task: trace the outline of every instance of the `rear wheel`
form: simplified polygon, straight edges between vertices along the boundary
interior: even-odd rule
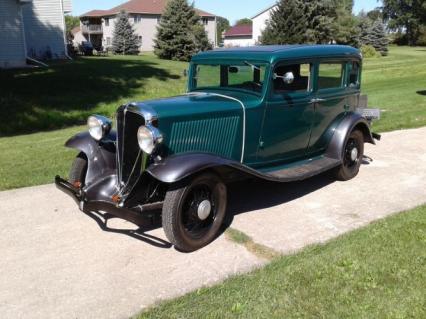
[[[343,161],[341,165],[335,171],[335,176],[338,180],[345,181],[349,180],[353,178],[358,175],[359,171],[361,165],[364,152],[364,137],[362,131],[356,130],[350,134],[345,146],[343,157]]]
[[[85,184],[85,180],[87,171],[88,163],[86,155],[84,153],[80,153],[75,159],[71,167],[69,175],[69,182],[76,187],[79,188],[83,187]]]
[[[196,177],[184,185],[177,186],[166,193],[162,214],[163,229],[169,241],[179,250],[186,252],[191,252],[199,249],[205,246],[215,239],[221,228],[226,213],[227,195],[226,187],[219,177],[214,174],[206,173]]]

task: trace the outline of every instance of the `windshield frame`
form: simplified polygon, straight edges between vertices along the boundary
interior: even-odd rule
[[[242,59],[236,59],[216,60],[218,59],[213,60],[198,60],[190,62],[190,68],[188,76],[188,92],[193,92],[226,91],[232,91],[236,92],[249,94],[254,95],[258,97],[264,97],[268,89],[269,84],[270,72],[271,65],[269,61],[262,60]],[[265,72],[263,81],[262,90],[259,92],[237,88],[229,87],[204,87],[197,88],[194,84],[194,78],[196,75],[196,69],[198,65],[218,65],[216,66],[225,65],[248,65],[244,62],[255,65],[259,64],[265,67]]]

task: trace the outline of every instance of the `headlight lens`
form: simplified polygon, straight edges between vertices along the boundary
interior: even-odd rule
[[[108,118],[101,116],[97,115],[94,115],[89,117],[87,122],[90,135],[96,140],[99,141],[109,133],[111,129],[112,123]]]
[[[157,146],[158,144],[162,143],[163,139],[163,138],[159,130],[154,127],[150,125],[146,125],[148,126],[141,126],[138,131],[137,136],[139,146],[141,150],[148,154],[152,154]]]

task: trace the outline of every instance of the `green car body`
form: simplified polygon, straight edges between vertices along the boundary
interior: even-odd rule
[[[295,46],[271,46],[214,50],[194,56],[190,64],[187,93],[176,97],[132,103],[120,107],[117,113],[117,129],[112,132],[110,120],[98,116],[89,118],[90,133],[81,133],[65,144],[82,152],[72,168],[69,182],[57,177],[56,182],[59,188],[73,196],[83,210],[103,210],[134,221],[149,209],[162,208],[163,226],[170,241],[181,250],[190,251],[200,248],[213,240],[224,218],[226,203],[226,183],[235,178],[256,177],[272,181],[287,182],[305,179],[333,168],[339,179],[347,180],[357,175],[360,166],[365,142],[374,144],[380,136],[370,132],[371,120],[379,116],[366,108],[365,99],[360,96],[361,85],[362,57],[359,50],[347,46],[327,45],[299,45]],[[201,235],[191,233],[186,223],[195,221],[206,231]]]

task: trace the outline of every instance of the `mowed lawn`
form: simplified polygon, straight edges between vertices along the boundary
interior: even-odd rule
[[[177,299],[162,303],[140,315],[136,318],[178,318],[182,319],[205,318],[316,318],[426,318],[426,205],[408,212],[404,212],[338,238],[326,244],[309,247],[294,255],[279,257],[265,267],[245,275],[237,276],[211,288],[204,288]]]
[[[64,148],[63,143],[76,132],[86,129],[83,125],[90,114],[98,113],[113,117],[118,106],[129,101],[142,101],[148,99],[175,95],[185,92],[187,78],[182,75],[188,63],[160,60],[151,54],[135,57],[126,56],[81,58],[73,62],[53,64],[49,69],[16,70],[0,71],[0,137],[0,182],[0,190],[50,183],[56,174],[67,176],[69,167],[76,152]],[[417,127],[426,125],[426,48],[391,47],[389,57],[365,60],[363,78],[363,92],[369,95],[370,106],[384,109],[382,120],[374,124],[374,130],[380,132],[403,128]],[[42,133],[28,134],[41,131]]]

